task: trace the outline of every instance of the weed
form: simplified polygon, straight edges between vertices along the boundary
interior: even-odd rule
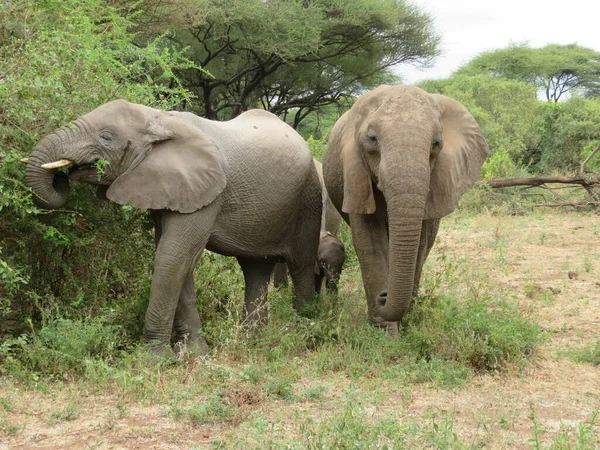
[[[70,400],[65,406],[61,408],[57,408],[50,411],[50,417],[52,422],[63,421],[69,421],[74,420],[78,418],[80,414],[80,408],[76,404],[74,400]]]
[[[171,412],[176,420],[183,420],[187,421],[193,425],[214,424],[228,420],[232,415],[233,411],[231,406],[225,403],[220,395],[213,395],[207,398],[204,402],[185,408],[181,408],[176,402],[172,402],[171,407]]]
[[[586,346],[580,350],[571,350],[568,352],[576,362],[585,363],[589,363],[595,365],[600,365],[600,339],[595,343],[591,343]]]
[[[11,400],[7,398],[2,398],[4,397],[0,398],[0,405],[4,411],[9,412],[13,412],[14,410],[14,406]]]
[[[8,435],[15,435],[19,433],[25,426],[24,424],[15,424],[10,422],[6,419],[2,418],[0,418],[0,431],[2,431]]]

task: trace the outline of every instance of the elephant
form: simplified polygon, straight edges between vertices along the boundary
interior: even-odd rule
[[[313,161],[318,174],[322,189],[322,205],[321,228],[317,257],[318,265],[315,269],[315,291],[318,293],[322,292],[324,284],[329,292],[337,292],[339,279],[341,274],[343,264],[345,260],[345,248],[342,242],[337,238],[337,234],[342,218],[329,198],[323,182],[322,165],[318,160],[314,159]],[[287,275],[287,268],[285,263],[278,263],[275,267],[273,276],[275,287],[287,286],[288,282]]]
[[[338,238],[328,231],[321,231],[317,255],[317,259],[319,267],[319,271],[316,275],[315,280],[315,287],[317,292],[321,292],[324,284],[328,292],[338,293],[338,285],[345,259],[345,249],[344,245]]]
[[[399,85],[383,85],[361,96],[347,112],[340,117],[333,127],[323,159],[323,173],[326,189],[334,205],[351,228],[353,241],[360,264],[367,304],[369,323],[384,328],[392,335],[398,334],[398,323],[405,316],[418,292],[423,265],[435,241],[441,218],[451,213],[461,197],[478,179],[481,167],[488,153],[488,147],[480,128],[469,112],[456,101],[446,96],[428,93],[416,87]]]
[[[314,276],[322,206],[321,184],[307,144],[296,131],[271,113],[261,110],[250,110],[229,121],[219,122],[203,119],[189,112],[162,111],[123,100],[115,100],[104,104],[41,140],[32,151],[25,170],[26,181],[33,191],[35,202],[41,207],[53,209],[64,207],[69,195],[69,179],[99,186],[98,190],[112,202],[150,211],[155,227],[155,261],[148,308],[145,317],[145,336],[152,352],[167,352],[173,330],[177,341],[201,352],[207,351],[206,341],[199,335],[201,324],[194,291],[193,270],[204,249],[237,258],[243,272],[245,287],[244,319],[251,325],[262,325],[267,321],[266,300],[268,282],[276,261],[286,259],[295,289],[295,305],[298,310],[314,297]],[[104,161],[102,174],[97,171],[98,161]],[[68,167],[68,172],[56,171],[58,167]]]

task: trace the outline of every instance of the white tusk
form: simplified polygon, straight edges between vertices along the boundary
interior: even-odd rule
[[[22,162],[26,164],[29,162],[29,158],[25,157],[27,158],[22,158],[21,161]]]
[[[40,166],[43,168],[48,169],[52,169],[61,168],[72,164],[73,162],[69,160],[60,160],[55,162],[47,163]]]

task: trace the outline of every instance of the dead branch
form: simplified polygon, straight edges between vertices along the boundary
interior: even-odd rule
[[[530,205],[533,207],[567,207],[565,206],[580,208],[592,205],[596,206],[600,205],[600,202],[595,202],[591,201],[593,202],[570,203],[564,203],[552,204],[548,203],[544,204],[540,204]]]
[[[539,187],[548,183],[571,184],[586,185],[591,186],[596,185],[600,185],[600,179],[594,179],[588,180],[583,177],[578,175],[578,176],[569,177],[565,176],[545,177],[517,178],[493,179],[482,181],[483,184],[486,184],[492,188],[499,188],[519,186],[526,186]]]
[[[583,178],[585,173],[585,167],[587,164],[600,149],[600,142],[584,161],[580,167],[579,174],[579,176]]]

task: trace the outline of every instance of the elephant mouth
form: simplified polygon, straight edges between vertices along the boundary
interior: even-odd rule
[[[77,164],[72,165],[68,170],[68,174],[69,178],[75,181],[85,181],[90,182],[94,180],[99,181],[98,179],[102,172],[97,168],[97,160],[89,163]]]

